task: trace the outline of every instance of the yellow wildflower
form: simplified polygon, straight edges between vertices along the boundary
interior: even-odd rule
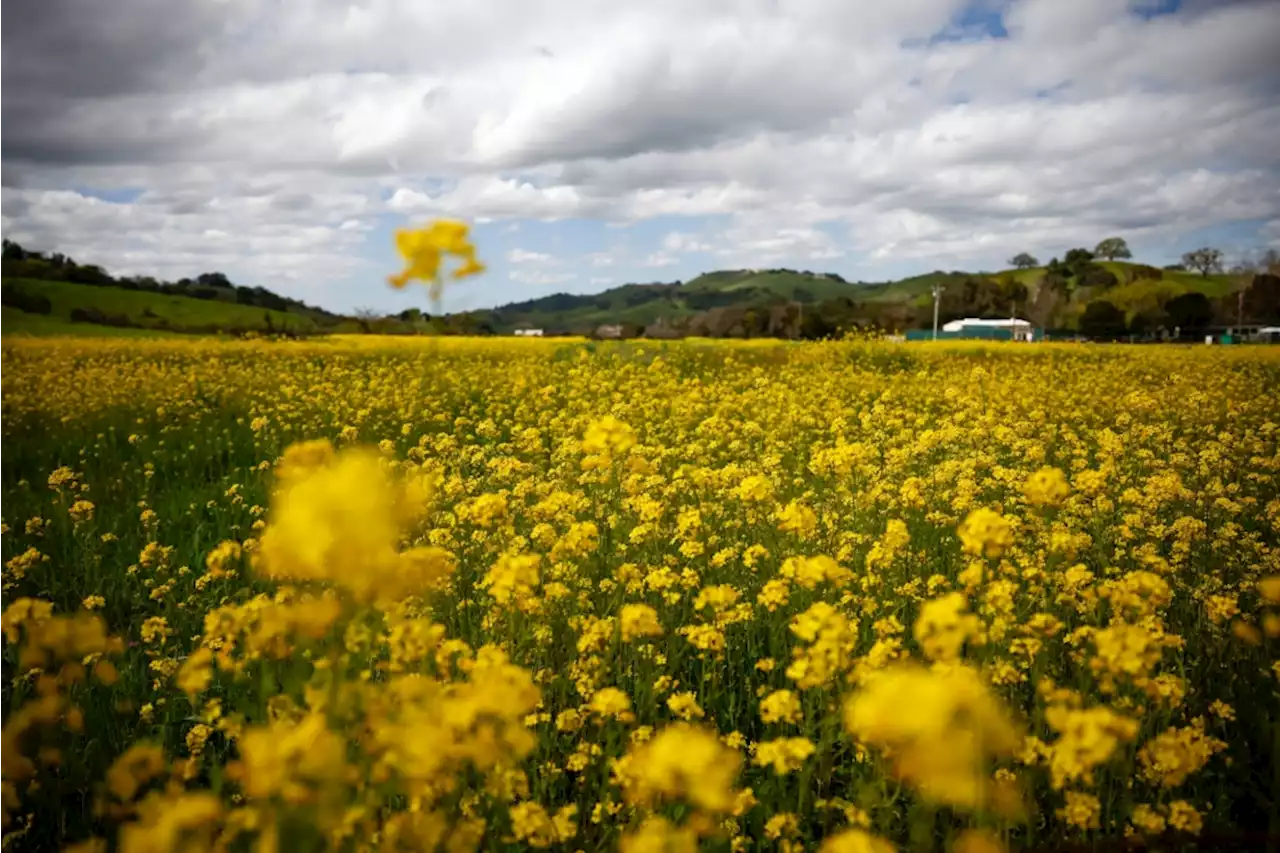
[[[1012,527],[1007,519],[999,513],[984,507],[971,512],[959,528],[958,533],[966,553],[993,558],[1001,556],[1013,543]]]
[[[753,762],[759,766],[772,766],[774,772],[779,775],[784,775],[799,769],[807,758],[814,754],[816,748],[810,740],[800,737],[784,738],[758,743]]]
[[[442,295],[444,283],[441,278],[440,269],[443,258],[451,254],[464,262],[450,274],[455,279],[476,275],[486,270],[484,265],[477,260],[475,248],[468,239],[469,225],[455,220],[438,220],[427,226],[417,229],[397,229],[395,236],[396,249],[405,261],[405,270],[388,278],[389,283],[398,289],[405,287],[414,278],[428,283],[431,300],[438,301]]]
[[[1025,483],[1023,491],[1028,501],[1033,505],[1052,506],[1059,504],[1070,494],[1071,489],[1066,477],[1062,470],[1054,467],[1044,467],[1035,472]]]
[[[683,799],[698,808],[714,812],[727,812],[734,803],[733,783],[740,765],[740,756],[722,743],[713,733],[686,723],[677,723],[661,730],[650,740],[638,747],[631,755],[632,783],[627,787],[628,802],[650,805],[659,799]]]
[[[760,702],[760,715],[763,722],[768,723],[798,723],[802,717],[802,709],[799,699],[796,694],[786,689],[772,692]]]

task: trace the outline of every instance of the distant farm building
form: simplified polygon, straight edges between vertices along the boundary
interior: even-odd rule
[[[966,318],[949,321],[941,326],[937,335],[938,339],[966,339],[1032,341],[1037,339],[1036,330],[1029,321],[1015,318],[985,319],[975,318]],[[933,337],[932,329],[910,330],[907,335],[907,340],[927,340]]]
[[[681,330],[668,322],[665,318],[660,318],[654,323],[650,324],[643,329],[643,336],[652,339],[676,339],[683,336]]]
[[[544,335],[544,330],[539,328],[521,328],[514,331],[515,336],[530,337],[540,337]]]
[[[618,339],[623,337],[623,327],[619,324],[604,324],[597,327],[593,336],[600,339]]]

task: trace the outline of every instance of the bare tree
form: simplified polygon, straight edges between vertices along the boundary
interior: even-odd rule
[[[1207,276],[1212,272],[1222,271],[1223,254],[1221,250],[1210,247],[1203,247],[1196,250],[1188,252],[1182,255],[1182,263],[1187,267],[1200,271],[1203,276]]]
[[[1272,275],[1280,275],[1280,250],[1273,248],[1269,248],[1263,252],[1258,262],[1259,271]]]
[[[374,332],[373,324],[381,319],[381,315],[374,309],[367,307],[359,307],[354,310],[353,315],[359,325],[363,333],[368,334]]]

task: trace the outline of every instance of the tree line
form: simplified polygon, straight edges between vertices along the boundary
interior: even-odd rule
[[[260,286],[235,285],[222,272],[207,272],[192,278],[186,277],[173,281],[163,281],[150,276],[113,276],[98,265],[77,263],[74,259],[60,252],[46,253],[27,249],[6,237],[0,257],[0,272],[4,277],[51,281],[61,281],[93,286],[112,287],[230,303],[276,311],[303,314],[323,325],[333,325],[346,318],[321,308],[276,293]],[[43,297],[29,293],[25,295],[27,306],[13,305],[31,313],[48,313],[48,308],[40,312],[40,305],[34,303]],[[19,296],[11,293],[9,305]]]
[[[1232,265],[1229,293],[1214,297],[1189,287],[1185,279],[1172,274],[1193,271],[1204,277],[1224,271],[1224,252],[1207,246],[1183,254],[1180,263],[1159,267],[1131,262],[1109,270],[1101,261],[1131,260],[1132,253],[1124,238],[1110,236],[1093,248],[1076,247],[1042,265],[1031,253],[1021,252],[1008,261],[1016,272],[991,274],[934,273],[932,284],[939,290],[937,312],[939,325],[963,318],[996,319],[1019,317],[1058,334],[1103,339],[1185,339],[1201,336],[1208,329],[1280,323],[1280,253],[1270,250]],[[810,304],[784,303],[716,307],[689,320],[657,328],[658,336],[671,336],[673,332],[720,337],[774,337],[814,339],[840,336],[851,331],[874,329],[886,331],[929,328],[933,323],[934,301],[932,293],[894,301],[841,297]],[[623,333],[652,335],[655,330],[632,327]]]
[[[1169,274],[1194,271],[1205,277],[1224,270],[1223,251],[1209,246],[1185,253],[1181,263],[1160,267],[1131,263],[1109,268],[1100,262],[1132,259],[1132,252],[1123,237],[1108,237],[1091,249],[1076,247],[1042,265],[1030,252],[1019,252],[1008,261],[1013,271],[990,274],[936,272],[917,281],[916,291],[900,295],[889,286],[849,287],[849,294],[820,300],[800,286],[790,298],[765,290],[683,290],[680,283],[624,286],[595,296],[561,294],[493,309],[434,316],[413,308],[387,316],[365,308],[349,319],[258,287],[237,286],[219,271],[167,283],[148,276],[116,277],[95,265],[79,264],[64,254],[33,252],[6,238],[3,243],[3,275],[9,277],[65,281],[222,301],[307,315],[329,329],[345,319],[363,332],[377,334],[485,335],[501,333],[521,321],[546,326],[545,333],[591,335],[601,327],[573,321],[574,311],[593,311],[597,317],[651,303],[670,303],[670,312],[659,306],[644,313],[661,318],[649,324],[614,323],[609,332],[624,337],[772,337],[815,340],[870,329],[889,331],[930,328],[934,315],[933,289],[938,290],[937,317],[940,324],[960,318],[1024,318],[1039,328],[1103,339],[1190,337],[1208,328],[1280,322],[1280,253],[1270,250],[1231,266],[1231,293],[1213,298],[1188,287],[1186,278]],[[49,313],[48,299],[28,290],[5,287],[5,303],[32,313]],[[837,274],[823,277],[844,283]]]
[[[1210,273],[1223,272],[1224,264],[1224,253],[1219,249],[1212,247],[1204,247],[1184,253],[1181,257],[1181,263],[1168,265],[1164,269],[1177,271],[1194,270],[1207,277]],[[1073,252],[1079,257],[1084,254],[1110,261],[1132,259],[1132,254],[1125,240],[1119,237],[1108,237],[1099,242],[1091,253],[1084,249],[1072,249],[1064,262],[1069,263]],[[1009,260],[1009,264],[1018,269],[1032,269],[1040,266],[1039,260],[1027,252],[1021,252]],[[1270,249],[1256,262],[1264,267],[1276,265],[1278,258],[1276,250]],[[1050,266],[1057,262],[1054,258]]]

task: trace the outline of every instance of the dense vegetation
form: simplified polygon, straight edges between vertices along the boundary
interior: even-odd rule
[[[97,267],[80,265],[60,255],[45,256],[5,243],[3,300],[5,331],[57,332],[76,324],[183,332],[249,332],[295,336],[339,332],[453,335],[508,334],[519,328],[538,328],[550,335],[593,335],[606,326],[613,337],[769,337],[819,339],[867,329],[895,331],[932,326],[934,291],[939,292],[938,319],[1022,317],[1062,335],[1109,339],[1195,338],[1210,328],[1280,322],[1280,260],[1273,252],[1249,267],[1222,273],[1220,253],[1206,248],[1188,254],[1186,263],[1164,269],[1120,260],[1130,255],[1122,239],[1110,237],[1092,251],[1077,247],[1044,265],[1026,252],[1009,259],[1011,269],[996,273],[936,272],[888,283],[849,283],[838,275],[785,269],[720,271],[703,274],[687,282],[628,284],[591,295],[555,294],[490,309],[435,316],[414,308],[389,317],[363,311],[346,319],[260,288],[236,286],[218,272],[167,284],[144,278],[114,278]]]
[[[936,272],[889,283],[848,283],[838,275],[786,269],[722,271],[705,274],[686,282],[625,285],[592,295],[559,294],[444,318],[445,323],[462,323],[468,332],[508,332],[518,328],[540,328],[551,334],[592,334],[601,326],[617,326],[621,337],[773,337],[813,339],[838,336],[854,329],[902,330],[932,326],[934,291],[939,291],[939,323],[967,317],[992,318],[1023,317],[1037,326],[1065,334],[1107,339],[1197,337],[1207,328],[1280,322],[1280,257],[1270,251],[1249,265],[1222,272],[1220,251],[1207,248],[1188,253],[1184,263],[1161,268],[1125,261],[1132,255],[1121,238],[1108,238],[1092,250],[1077,247],[1043,265],[1027,252],[1010,259],[1011,269],[996,273]]]
[[[1277,827],[1280,699],[1280,441],[1273,390],[1280,386],[1280,352],[1265,348],[927,345],[754,342],[590,342],[352,337],[299,342],[22,340],[3,347],[3,807],[6,850],[150,851],[681,851],[977,851],[1095,849],[1222,849],[1221,839]]]
[[[342,330],[343,324],[319,321],[309,313],[260,308],[216,299],[201,299],[155,291],[134,290],[105,285],[90,285],[61,281],[6,278],[0,287],[5,308],[22,311],[25,316],[15,316],[12,330],[6,317],[6,331],[33,330],[33,316],[57,321],[60,328],[83,333],[104,327],[199,334],[232,334],[250,332],[290,335],[303,335]]]

